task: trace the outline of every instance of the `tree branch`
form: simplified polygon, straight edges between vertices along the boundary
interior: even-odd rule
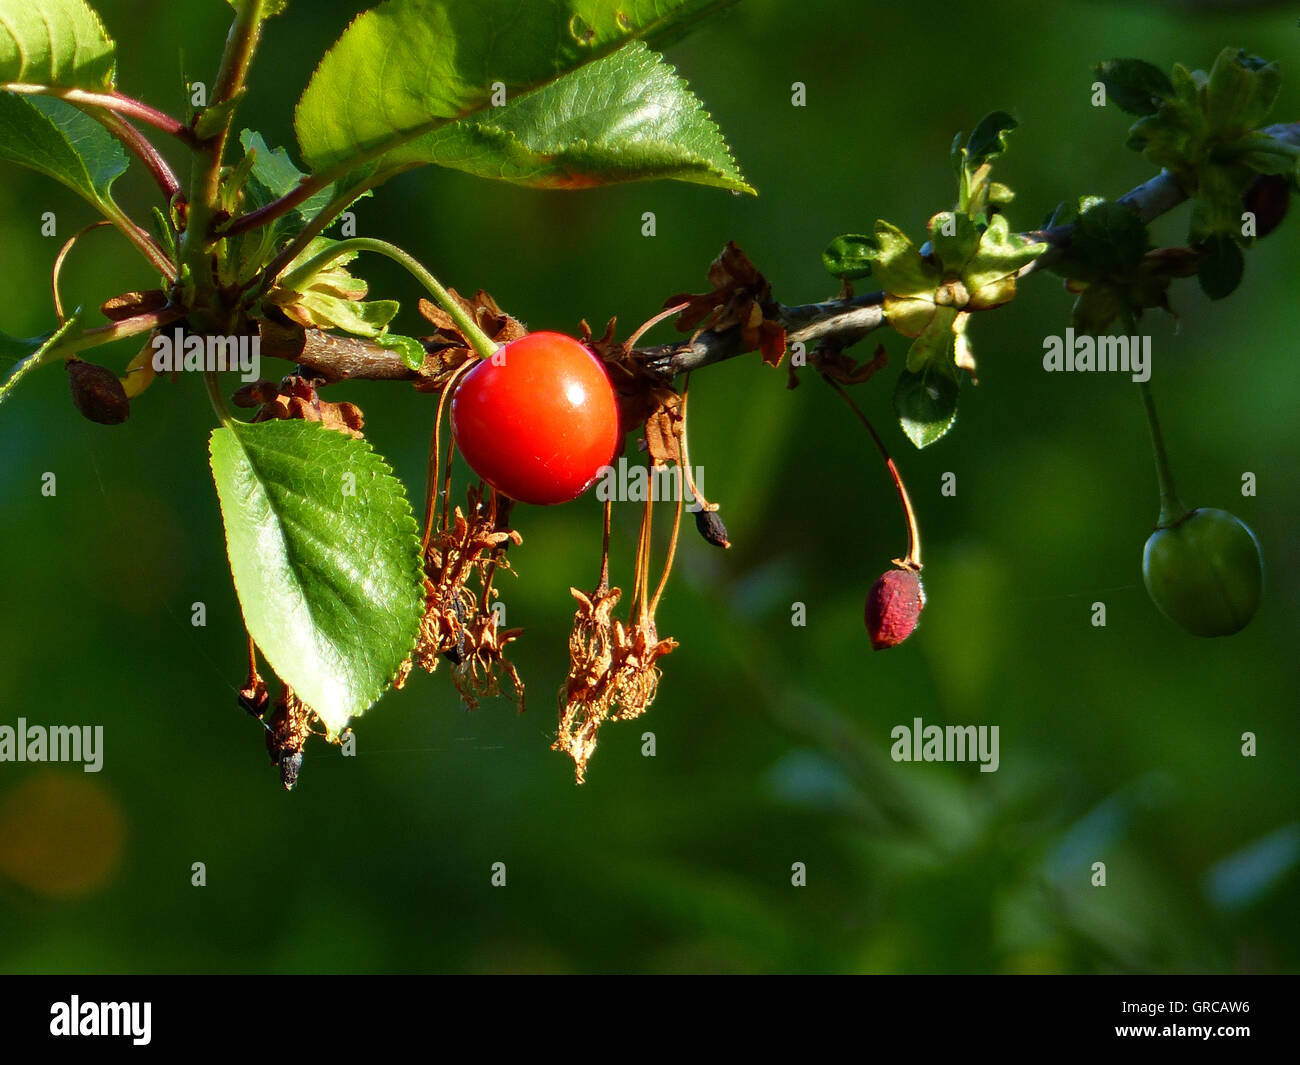
[[[262,354],[294,361],[330,383],[346,379],[397,380],[427,380],[443,367],[431,357],[419,371],[409,369],[396,353],[359,338],[338,337],[315,330],[307,330],[305,336],[263,323]],[[796,306],[777,305],[776,320],[785,328],[788,343],[802,342],[809,347],[830,339],[841,348],[853,345],[884,324],[883,292],[876,292]],[[670,380],[679,375],[751,352],[737,327],[716,332],[709,331],[676,343],[633,350],[640,364]],[[1164,171],[1119,198],[1118,202],[1132,208],[1145,224],[1181,205],[1189,195]],[[1050,267],[1062,259],[1071,245],[1073,224],[1022,233],[1031,240],[1047,243],[1049,248],[1020,272],[1022,277]],[[1287,143],[1300,145],[1300,122],[1270,126],[1263,131]]]

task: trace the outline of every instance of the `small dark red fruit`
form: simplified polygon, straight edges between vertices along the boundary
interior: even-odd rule
[[[865,623],[873,648],[880,649],[893,647],[907,639],[916,628],[925,600],[924,588],[919,573],[911,568],[894,568],[884,573],[871,588],[865,605]]]
[[[129,416],[130,404],[122,383],[116,375],[108,368],[72,357],[65,362],[74,404],[84,417],[99,424],[114,425],[124,423]]]
[[[589,488],[612,460],[621,436],[615,394],[602,362],[581,342],[558,333],[536,332],[507,344],[466,374],[453,396],[451,417],[455,443],[468,464],[485,481],[506,496],[520,502],[548,505],[568,502]]]

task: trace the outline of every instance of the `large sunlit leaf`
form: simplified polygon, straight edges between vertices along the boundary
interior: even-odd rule
[[[389,0],[356,19],[322,60],[295,110],[295,127],[304,160],[317,172],[346,169],[349,162],[380,159],[380,169],[389,169],[383,156],[410,140],[487,108],[501,91],[508,102],[606,54],[635,37],[653,37],[726,3],[684,0]]]
[[[423,610],[422,571],[416,525],[402,485],[366,442],[306,421],[269,421],[255,424],[237,423],[214,431],[210,443],[211,463],[222,511],[232,573],[248,631],[277,675],[315,710],[332,735],[377,700],[412,649]]]
[[[55,98],[0,93],[0,158],[38,171],[61,182],[93,203],[108,203],[110,186],[128,167],[128,158],[121,144],[94,120],[73,106]]]
[[[0,0],[0,84],[20,84],[102,91],[112,89],[114,70],[114,45],[97,14],[81,0]]]
[[[647,179],[675,179],[751,192],[736,166],[721,133],[684,82],[660,57],[640,42],[635,42],[510,104],[442,128],[399,148],[384,161],[387,166],[422,161],[529,186],[569,188]]]

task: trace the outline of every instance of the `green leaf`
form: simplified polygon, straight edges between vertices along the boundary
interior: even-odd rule
[[[980,244],[980,231],[974,222],[964,213],[952,212],[942,212],[932,217],[928,225],[932,252],[939,261],[945,275],[958,276]]]
[[[0,92],[0,158],[31,168],[57,180],[98,206],[110,202],[110,186],[128,167],[128,158],[120,143],[94,120],[73,106],[55,98],[39,96],[28,97]]]
[[[1217,234],[1232,234],[1241,241],[1241,215],[1244,209],[1242,198],[1248,184],[1253,178],[1253,173],[1246,167],[1234,164],[1229,166],[1208,165],[1200,168],[1199,181],[1189,223],[1189,243],[1197,245]]]
[[[832,276],[846,280],[854,280],[871,275],[874,250],[873,238],[856,234],[845,234],[835,238],[822,253],[822,260],[825,268]]]
[[[942,279],[939,271],[925,262],[910,239],[897,227],[883,220],[877,220],[871,246],[864,249],[864,253],[874,264],[874,272],[886,292],[897,297],[931,295]]]
[[[423,610],[423,575],[416,524],[403,487],[368,443],[311,422],[287,420],[252,424],[236,422],[214,431],[210,441],[211,465],[222,510],[232,574],[248,631],[277,675],[314,709],[332,736],[379,698],[413,648]]]
[[[1094,200],[1086,205],[1081,203],[1070,246],[1070,258],[1084,264],[1090,277],[1102,273],[1125,274],[1135,266],[1150,246],[1147,228],[1135,211],[1114,201]],[[1069,277],[1083,276],[1079,271],[1070,271]]]
[[[1270,174],[1295,175],[1297,170],[1297,151],[1296,147],[1261,131],[1251,131],[1226,147],[1237,161],[1257,173]]]
[[[971,309],[988,309],[1014,298],[1016,274],[1046,250],[1047,244],[1033,242],[1010,231],[1009,223],[1004,215],[996,215],[982,234],[977,252],[963,271],[962,278],[970,294]]]
[[[953,362],[955,354],[954,343],[954,327],[959,313],[958,309],[951,306],[935,307],[933,314],[925,328],[916,338],[910,347],[906,359],[906,369],[916,373],[933,362]]]
[[[40,367],[58,343],[78,326],[79,312],[71,317],[50,334],[33,338],[16,338],[0,332],[0,358],[10,358],[18,360],[18,365],[10,377],[0,387],[0,404],[4,401],[29,373]]]
[[[662,33],[680,18],[695,18],[709,5],[691,0],[508,0],[389,0],[356,19],[321,61],[297,107],[294,121],[302,156],[316,172],[328,171],[361,157],[376,158],[453,120],[461,120],[490,106],[497,85],[510,101],[612,51],[633,37]]]
[[[423,367],[426,357],[426,351],[423,345],[415,338],[398,334],[386,333],[374,339],[377,344],[385,349],[397,351],[405,365],[414,370],[419,370]]]
[[[893,405],[904,432],[918,449],[927,447],[944,436],[951,428],[955,421],[959,390],[958,370],[950,358],[931,360],[919,373],[904,369],[898,378],[893,396]]]
[[[307,175],[296,168],[284,148],[270,149],[261,134],[250,130],[244,130],[239,138],[246,155],[252,155],[254,159],[248,182],[245,187],[247,199],[246,209],[250,211],[266,206],[293,191]],[[330,185],[319,191],[276,220],[273,226],[276,236],[295,237],[332,200],[336,186]]]
[[[295,311],[311,320],[312,325],[320,329],[338,329],[351,334],[374,339],[383,334],[388,324],[399,311],[399,302],[391,300],[383,300],[364,302],[331,295],[314,286],[303,293],[294,305]]]
[[[113,87],[114,69],[114,45],[97,14],[81,0],[0,0],[0,84],[22,84],[105,92]]]
[[[553,188],[574,188],[645,179],[675,179],[753,193],[735,165],[721,133],[684,82],[662,59],[639,42],[635,42],[507,105],[439,129],[396,150],[385,158],[385,166],[403,166],[415,162],[430,163],[527,186]]]
[[[996,111],[984,116],[972,132],[967,144],[965,166],[973,171],[985,162],[995,159],[1005,151],[1007,134],[1017,128],[1018,122],[1010,115],[1003,111]]]
[[[1205,94],[1205,110],[1212,134],[1230,135],[1252,129],[1262,124],[1274,104],[1280,88],[1281,76],[1277,63],[1268,63],[1239,49],[1225,48],[1218,56],[1210,72]]]
[[[1106,88],[1107,98],[1127,113],[1138,116],[1154,114],[1158,109],[1161,101],[1173,95],[1174,89],[1169,77],[1157,67],[1140,59],[1112,59],[1096,64],[1093,68],[1096,75]]]
[[[1222,299],[1231,294],[1240,284],[1244,271],[1244,256],[1237,242],[1227,235],[1215,235],[1202,246],[1207,253],[1198,270],[1198,280],[1203,291],[1212,300]]]

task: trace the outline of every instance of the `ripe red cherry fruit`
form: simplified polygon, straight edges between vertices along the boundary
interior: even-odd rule
[[[603,468],[611,462],[619,442],[619,417],[614,391],[602,363],[587,347],[571,337],[551,332],[534,332],[505,345],[466,374],[453,396],[451,418],[455,443],[471,469],[502,494],[523,503],[550,505],[571,501],[591,486]]]

